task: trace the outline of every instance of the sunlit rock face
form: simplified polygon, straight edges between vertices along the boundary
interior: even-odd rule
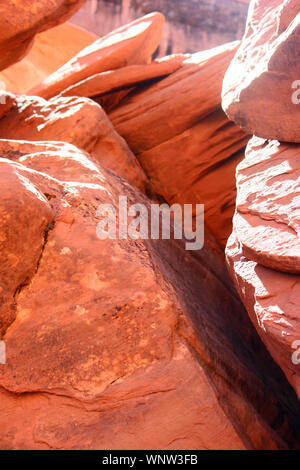
[[[244,31],[248,8],[249,0],[88,0],[79,12],[72,18],[72,22],[97,34],[102,35],[139,17],[143,14],[158,10],[166,16],[166,25],[158,53],[161,57],[166,54],[181,52],[194,52],[216,46],[242,37]]]

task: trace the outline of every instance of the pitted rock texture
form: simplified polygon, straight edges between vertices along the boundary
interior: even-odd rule
[[[1,2],[0,9],[0,71],[23,58],[32,44],[35,35],[40,32],[48,29],[67,20],[71,16],[82,6],[85,0],[53,0],[50,2],[47,0],[40,0],[34,3],[30,0],[16,0],[12,2]]]
[[[263,138],[272,139],[289,142],[300,142],[300,127],[299,86],[300,68],[297,51],[299,46],[300,26],[299,4],[298,0],[252,0],[250,5],[247,28],[241,45],[224,78],[223,93],[223,108],[229,117],[242,127],[245,131]]]
[[[2,449],[176,449],[190,449],[297,448],[297,404],[291,391],[259,341],[230,284],[222,261],[207,248],[194,255],[187,253],[179,241],[99,240],[96,234],[97,219],[96,212],[100,203],[110,203],[117,207],[119,194],[127,195],[130,203],[140,201],[148,206],[149,201],[130,185],[90,160],[89,156],[70,145],[54,143],[1,141],[7,157],[1,159],[0,171],[4,176],[7,171],[19,176],[10,187],[11,192],[21,178],[41,196],[43,204],[50,206],[51,222],[38,264],[32,259],[34,273],[15,295],[16,316],[3,337],[7,347],[7,365],[0,365],[0,378],[2,411],[0,415],[1,433],[0,445]],[[40,249],[41,242],[39,236],[30,247]]]
[[[246,257],[267,267],[296,274],[300,274],[300,192],[299,188],[300,176],[300,149],[299,145],[284,144],[277,141],[267,141],[257,138],[253,138],[248,145],[245,158],[237,167],[237,180],[238,192],[235,217],[234,218],[234,231],[240,243],[243,253]]]
[[[50,98],[58,94],[68,87],[92,75],[114,69],[133,64],[146,64],[150,62],[152,55],[157,48],[160,40],[164,21],[163,15],[156,13],[152,13],[125,26],[99,39],[83,50],[43,82],[32,89],[27,93],[39,95],[45,98]]]

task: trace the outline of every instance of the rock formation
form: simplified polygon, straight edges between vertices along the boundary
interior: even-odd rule
[[[31,88],[37,85],[67,62],[78,53],[96,40],[97,36],[80,28],[68,23],[64,23],[36,35],[34,42],[28,54],[20,61],[7,68],[0,73],[0,79],[11,92],[20,94],[25,93]]]
[[[153,11],[160,11],[166,18],[166,23],[157,54],[161,56],[177,53],[192,53],[221,45],[241,38],[244,32],[248,7],[250,0],[88,0],[78,13],[70,20],[75,24],[94,32],[98,35],[103,35],[140,17]]]
[[[11,89],[1,96],[0,113],[0,339],[6,343],[6,364],[0,364],[0,449],[202,449],[299,449],[300,419],[298,368],[289,361],[289,346],[297,340],[299,308],[297,238],[299,216],[296,203],[297,151],[295,147],[252,138],[245,159],[241,162],[249,136],[227,118],[221,108],[222,79],[240,43],[236,41],[208,51],[153,60],[152,55],[160,40],[163,16],[155,12],[93,42],[72,58],[66,53],[67,62],[45,78],[45,66],[34,56],[43,80],[27,93],[13,94]],[[205,245],[200,251],[186,251],[184,239],[146,239],[141,236],[106,238],[99,236],[98,225],[102,220],[98,206],[110,208],[118,228],[122,218],[118,210],[121,195],[129,206],[136,203],[150,214],[153,203],[206,204]],[[233,233],[226,249],[238,295],[226,268],[222,247],[232,227],[235,198],[235,168],[238,163],[238,193]],[[268,252],[265,238],[259,238],[261,218],[270,242]]]
[[[225,76],[223,91],[223,108],[229,117],[241,126],[246,132],[266,138],[289,142],[300,142],[300,126],[299,121],[300,111],[298,98],[300,85],[300,67],[297,55],[300,31],[299,2],[295,0],[260,0],[251,3],[245,36],[241,45]]]
[[[238,192],[232,234],[227,245],[226,252],[230,270],[238,291],[253,323],[272,356],[279,365],[300,398],[300,377],[299,373],[300,355],[300,289],[299,284],[300,262],[300,228],[299,195],[300,170],[299,145],[271,140],[278,137],[282,140],[299,141],[297,105],[291,103],[291,86],[297,72],[297,55],[295,47],[299,31],[298,5],[292,0],[283,2],[259,0],[251,3],[248,23],[244,39],[225,76],[223,88],[223,106],[227,113],[246,130],[254,132],[260,137],[253,137],[248,144],[244,160],[237,167],[236,179]]]
[[[16,0],[13,2],[1,2],[0,9],[0,71],[19,60],[26,54],[31,45],[35,35],[56,25],[65,21],[76,12],[86,0],[53,0],[50,4],[48,0],[40,0],[35,6],[35,8],[30,8],[30,2],[22,0]]]

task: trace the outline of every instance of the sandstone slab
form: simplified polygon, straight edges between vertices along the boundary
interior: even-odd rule
[[[114,70],[111,70],[94,75],[91,76],[79,82],[63,91],[59,96],[80,96],[91,97],[98,96],[118,90],[134,87],[136,85],[155,78],[163,77],[172,73],[179,69],[187,56],[182,54],[163,58],[146,65],[133,65]]]
[[[299,276],[275,271],[258,264],[244,256],[237,237],[233,234],[229,239],[226,251],[232,277],[235,281],[236,287],[253,323],[267,348],[286,376],[300,399],[300,281]]]
[[[6,68],[24,57],[31,45],[35,35],[65,21],[77,11],[86,0],[54,0],[50,2],[47,0],[41,0],[33,5],[31,1],[17,0],[13,2],[1,2],[0,9],[0,52],[0,70]]]
[[[242,43],[225,76],[223,87],[223,108],[229,117],[239,125],[247,132],[264,138],[290,142],[300,142],[300,126],[299,87],[300,68],[297,51],[299,43],[300,29],[299,2],[295,0],[253,0],[250,6],[246,31]]]
[[[18,94],[25,94],[31,88],[37,85],[63,65],[74,56],[97,39],[96,35],[69,23],[64,23],[36,35],[33,45],[27,55],[20,61],[7,68],[0,73],[0,80],[4,82],[8,91]]]
[[[299,407],[290,389],[264,349],[231,286],[222,260],[206,247],[199,253],[192,255],[184,250],[183,244],[174,240],[100,240],[96,234],[97,218],[96,213],[100,203],[110,203],[117,207],[119,195],[128,195],[129,203],[138,202],[148,205],[149,201],[127,183],[98,165],[93,165],[88,155],[69,145],[65,149],[56,143],[2,141],[2,148],[7,150],[6,159],[1,158],[1,168],[16,172],[28,181],[50,206],[53,222],[48,232],[37,268],[26,285],[22,285],[15,297],[16,317],[3,336],[7,349],[7,365],[0,365],[1,405],[0,421],[1,431],[0,448],[5,449],[144,449],[192,449],[297,448]],[[33,241],[31,250],[40,245],[39,239]]]
[[[95,74],[122,67],[133,64],[146,64],[150,62],[152,55],[157,48],[160,40],[164,21],[164,17],[159,13],[152,13],[112,32],[104,37],[99,39],[76,55],[72,59],[51,75],[39,85],[31,89],[28,93],[41,96],[45,98],[51,98],[70,86]]]
[[[268,141],[254,137],[248,144],[245,158],[239,165],[237,169],[237,180],[238,192],[236,213],[234,219],[234,231],[241,245],[243,254],[248,258],[272,269],[300,274],[300,193],[299,189],[300,175],[300,149],[298,145],[284,144],[277,141]]]
[[[218,48],[193,55],[184,61],[180,69],[166,78],[153,85],[137,90],[115,109],[109,115],[117,130],[127,141],[137,156],[156,192],[166,199],[169,204],[177,203],[188,204],[205,203],[206,226],[224,248],[232,227],[232,219],[235,203],[235,182],[234,177],[236,164],[241,160],[248,137],[240,128],[230,122],[220,108],[220,95],[224,73],[239,44],[231,43]]]

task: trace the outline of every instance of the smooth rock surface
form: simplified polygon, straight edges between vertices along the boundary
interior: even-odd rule
[[[0,138],[38,141],[42,140],[49,141],[63,141],[77,146],[89,152],[98,160],[121,176],[126,178],[144,192],[149,184],[139,164],[123,138],[119,136],[101,107],[93,101],[86,98],[78,98],[74,97],[58,98],[47,101],[39,97],[30,97],[21,95],[16,97],[16,104],[5,117],[0,120]]]
[[[86,0],[53,0],[50,2],[47,0],[40,0],[34,3],[29,0],[16,0],[12,2],[2,1],[0,5],[0,70],[6,68],[24,57],[31,45],[35,35],[65,21],[75,13]]]
[[[99,39],[83,50],[58,70],[52,74],[40,84],[30,90],[28,94],[38,95],[47,98],[51,98],[70,86],[92,75],[114,69],[134,64],[146,64],[150,62],[152,55],[156,50],[160,40],[164,21],[164,17],[159,13],[152,13],[112,32],[102,38]]]
[[[300,142],[300,108],[299,104],[300,70],[298,55],[300,32],[300,23],[299,4],[298,0],[253,0],[250,5],[246,31],[241,45],[224,78],[222,106],[228,116],[247,132],[264,138],[290,142]],[[292,99],[297,100],[295,105]]]
[[[268,141],[254,137],[248,144],[245,158],[237,168],[237,185],[238,189],[237,208],[234,220],[234,231],[240,243],[243,253],[246,257],[267,267],[282,271],[300,274],[300,192],[299,188],[300,178],[300,145],[285,144],[274,141]]]
[[[96,35],[74,25],[68,23],[64,23],[41,33],[36,35],[33,45],[27,55],[20,61],[7,68],[0,73],[0,80],[4,82],[8,91],[19,94],[25,94],[31,88],[37,85],[67,62],[74,56],[97,39]]]

